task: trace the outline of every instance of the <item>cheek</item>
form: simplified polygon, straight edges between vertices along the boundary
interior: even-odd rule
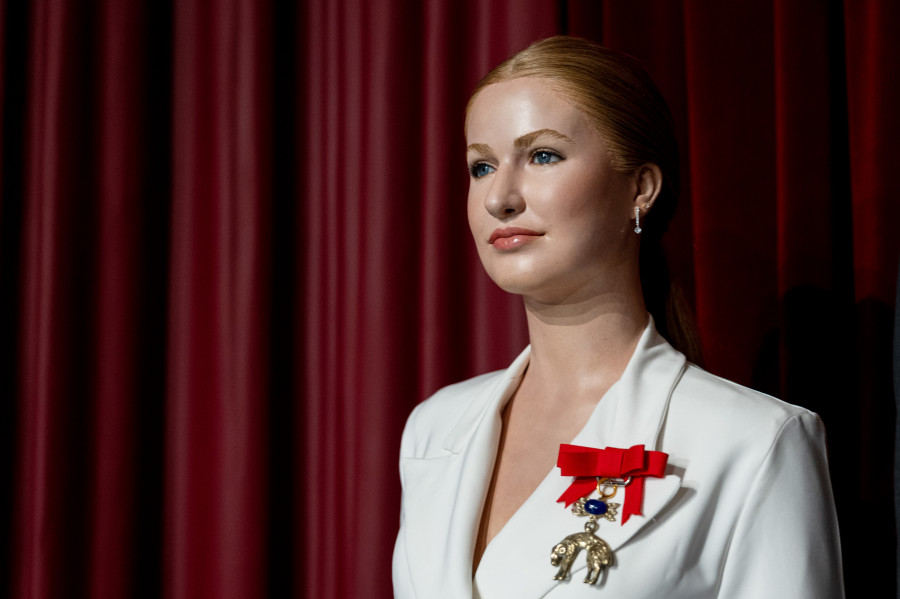
[[[486,251],[490,247],[485,243],[488,234],[484,232],[485,226],[484,222],[486,214],[483,204],[477,196],[470,191],[467,201],[467,216],[472,242],[474,243],[476,251],[480,261],[485,268],[488,268]]]
[[[481,225],[481,218],[483,217],[484,209],[479,199],[470,186],[470,188],[467,198],[467,217],[470,230],[473,236],[477,240],[478,235]]]
[[[630,201],[627,192],[617,182],[598,177],[585,180],[580,184],[568,185],[562,195],[567,201],[561,202],[559,207],[560,213],[568,218],[603,230],[618,229],[627,224]]]
[[[558,180],[551,184],[536,186],[532,189],[531,197],[534,203],[540,203],[539,211],[550,221],[560,225],[580,227],[596,220],[602,210],[604,199],[596,186],[583,182],[568,180]]]

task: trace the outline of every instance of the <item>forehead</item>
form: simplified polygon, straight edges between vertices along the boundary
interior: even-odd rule
[[[575,135],[582,136],[594,133],[593,128],[583,113],[565,97],[551,87],[545,79],[527,77],[492,84],[482,89],[472,103],[466,122],[466,138],[469,143],[487,140],[477,139],[486,136],[510,136],[514,138],[541,129],[553,129],[575,139]]]

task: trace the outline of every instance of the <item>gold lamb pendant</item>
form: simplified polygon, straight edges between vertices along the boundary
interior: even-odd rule
[[[602,569],[613,564],[614,556],[608,544],[600,538],[593,534],[599,527],[593,516],[585,525],[585,532],[576,533],[568,536],[555,546],[551,555],[551,565],[560,567],[553,580],[564,580],[568,578],[570,569],[578,553],[582,549],[586,550],[587,557],[588,573],[583,582],[593,585],[597,581]]]

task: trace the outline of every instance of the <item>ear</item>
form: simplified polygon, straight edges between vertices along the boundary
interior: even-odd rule
[[[662,189],[663,179],[662,172],[659,166],[653,163],[646,163],[636,170],[636,194],[633,200],[634,206],[639,207],[642,215],[646,214],[653,206]]]

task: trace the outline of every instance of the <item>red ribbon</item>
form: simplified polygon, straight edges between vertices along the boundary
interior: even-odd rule
[[[625,487],[625,496],[622,517],[623,526],[633,514],[641,515],[644,480],[646,476],[663,477],[669,454],[656,451],[645,451],[644,445],[635,445],[628,449],[612,448],[601,449],[565,444],[561,444],[557,464],[563,476],[577,477],[556,502],[565,502],[566,507],[591,493],[597,486],[596,477],[623,478],[632,477],[631,483]]]

